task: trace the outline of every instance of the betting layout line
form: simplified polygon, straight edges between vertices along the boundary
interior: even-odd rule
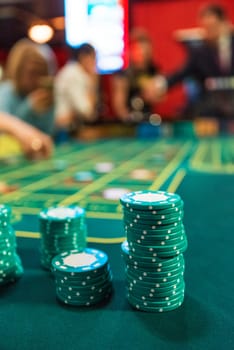
[[[87,242],[92,243],[112,244],[116,244],[121,243],[127,238],[125,237],[106,238],[96,237],[87,237]],[[40,239],[41,236],[39,232],[32,232],[20,231],[16,231],[16,236],[22,238],[27,238]]]
[[[167,189],[167,192],[175,193],[178,188],[182,182],[185,177],[187,173],[187,171],[183,168],[181,169],[179,169],[176,173],[170,184]]]
[[[224,164],[222,161],[222,139],[208,139],[201,141],[194,155],[190,161],[190,168],[199,172],[214,174],[234,174],[234,164]],[[206,157],[210,158],[210,163],[209,160],[205,161]]]
[[[191,141],[187,141],[177,154],[172,160],[164,169],[160,174],[155,180],[150,187],[149,190],[158,190],[173,173],[179,166],[183,161],[188,154],[191,149],[192,145],[192,143]]]
[[[11,193],[2,196],[2,200],[10,202],[8,201],[16,199],[18,200],[26,196],[30,192],[37,190],[42,190],[42,189],[54,184],[54,183],[67,177],[68,176],[72,175],[77,168],[77,163],[76,163],[64,171],[59,173],[53,174],[35,182],[30,184],[23,187],[22,190],[17,190]],[[87,164],[93,164],[93,159],[89,159],[85,161],[83,161],[82,165]],[[108,153],[113,151],[112,147],[108,147]],[[83,151],[82,153],[85,153],[86,157],[88,152],[89,154],[90,152],[90,148],[87,152]],[[76,158],[77,162],[80,161],[79,157]],[[116,147],[116,144],[113,146]],[[84,156],[81,157],[84,158]]]
[[[58,154],[56,152],[54,157],[47,160],[43,160],[39,162],[36,163],[32,162],[29,164],[22,167],[22,170],[16,169],[10,170],[2,175],[2,179],[6,178],[7,179],[11,178],[16,179],[22,178],[22,174],[27,175],[34,174],[41,171],[42,165],[43,162],[43,170],[51,169],[51,164],[58,159],[63,157],[66,156],[66,160],[73,160],[75,155],[76,157],[76,161],[81,161],[87,159],[88,156],[92,156],[94,151],[98,149],[103,147],[103,143],[98,144],[89,146],[88,145],[87,149],[82,149],[79,153],[79,149],[75,148],[69,151],[69,154],[67,154],[68,150],[65,145],[63,149],[62,147],[58,158]],[[59,148],[56,149],[59,150]]]
[[[220,168],[222,165],[221,147],[221,144],[219,140],[212,140],[211,153],[212,161],[214,165],[216,168]]]
[[[111,172],[103,176],[92,183],[71,196],[69,196],[59,203],[61,205],[67,205],[72,204],[82,199],[86,196],[100,189],[111,181],[115,180],[116,179],[129,171],[134,168],[138,161],[142,162],[142,157],[144,157],[151,154],[153,150],[157,149],[158,145],[154,143],[151,147],[147,148],[146,150],[139,153],[134,157],[125,161]]]
[[[194,154],[191,158],[189,164],[191,168],[195,169],[199,169],[200,165],[202,164],[202,160],[203,160],[208,148],[208,146],[207,142],[199,140],[201,141],[199,143],[197,149]]]

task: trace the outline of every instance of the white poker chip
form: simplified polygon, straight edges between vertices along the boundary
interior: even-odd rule
[[[114,167],[114,164],[111,162],[100,162],[95,164],[95,168],[96,172],[101,173],[108,173],[112,171]]]

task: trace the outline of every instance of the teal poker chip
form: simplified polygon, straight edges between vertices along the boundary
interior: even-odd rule
[[[126,276],[130,282],[131,279],[137,281],[139,280],[142,283],[153,285],[159,284],[159,286],[164,287],[169,287],[176,284],[180,283],[183,279],[183,275],[184,274],[180,273],[175,276],[168,276],[164,277],[155,275],[154,277],[145,276],[141,274],[133,273],[132,271],[128,270],[126,272]]]
[[[185,269],[185,266],[177,266],[173,269],[168,270],[166,271],[162,271],[162,269],[148,270],[136,267],[137,268],[132,269],[132,267],[128,265],[126,267],[126,271],[128,271],[132,273],[133,274],[140,276],[154,278],[154,277],[159,278],[169,277],[176,276],[183,274]]]
[[[16,241],[15,232],[11,224],[11,209],[8,205],[0,204],[0,285],[4,285],[16,281],[22,276],[24,271],[21,260],[17,253],[16,248],[17,246]]]
[[[165,298],[169,296],[173,297],[178,296],[185,293],[185,284],[182,283],[178,285],[177,284],[175,289],[173,284],[170,288],[162,289],[150,286],[142,286],[137,284],[137,281],[135,284],[128,280],[127,285],[127,291],[133,295],[139,296],[141,295],[145,295],[150,297],[151,298],[160,299]]]
[[[135,308],[139,310],[151,312],[165,312],[174,310],[181,306],[184,300],[184,297],[178,298],[174,300],[170,301],[170,300],[165,302],[160,305],[160,302],[159,304],[148,301],[143,301],[128,295],[127,298],[130,304],[131,305]]]
[[[160,209],[158,208],[164,209],[168,208],[172,208],[176,206],[181,204],[181,197],[177,194],[170,193],[162,191],[153,191],[147,190],[149,191],[138,191],[125,194],[120,198],[120,201],[123,206],[129,208],[141,208],[147,210]]]
[[[129,220],[128,218],[124,217],[124,223],[129,227],[135,228],[140,229],[138,228],[146,229],[155,230],[164,228],[169,229],[171,226],[172,228],[179,225],[183,222],[183,217],[181,216],[177,216],[179,217],[174,217],[170,219],[166,220],[145,221],[144,221],[137,219]]]
[[[107,254],[99,250],[90,248],[86,248],[83,252],[73,251],[61,253],[52,259],[52,270],[55,280],[56,292],[57,298],[67,304],[79,306],[93,305],[101,301],[111,294],[113,288],[112,285],[112,274],[108,260]]]
[[[130,231],[131,232],[127,232],[126,236],[128,241],[134,243],[134,242],[139,244],[148,245],[154,245],[158,246],[168,245],[172,245],[181,241],[183,241],[186,239],[186,235],[184,231],[179,231],[173,234],[169,234],[161,235],[156,234],[152,235],[134,234]]]
[[[149,228],[144,227],[144,228],[137,226],[129,225],[125,224],[124,226],[125,230],[126,233],[130,232],[138,234],[148,235],[163,234],[169,234],[184,230],[184,226],[183,223],[178,224],[180,225],[165,227],[167,226],[156,226],[153,228],[152,229],[153,225]]]
[[[93,172],[88,171],[79,171],[74,174],[73,179],[78,182],[89,182],[93,181],[95,177]]]
[[[167,220],[181,216],[182,218],[184,215],[184,211],[181,209],[180,209],[176,211],[174,207],[173,210],[174,212],[169,213],[165,213],[164,210],[161,210],[161,213],[153,214],[151,214],[146,211],[142,213],[140,213],[135,210],[134,210],[130,212],[126,210],[123,211],[124,217],[125,217],[130,220],[131,219],[136,219],[140,222],[141,221],[145,222],[163,220]]]
[[[173,265],[177,263],[181,263],[184,264],[184,259],[182,254],[179,255],[175,257],[168,259],[156,257],[149,257],[135,254],[135,253],[130,251],[128,242],[124,241],[121,245],[122,252],[127,259],[128,259],[129,263],[133,263],[135,261],[139,263],[144,263],[153,266],[162,267],[169,266]]]
[[[67,305],[81,307],[91,306],[101,302],[110,298],[111,295],[113,290],[111,287],[109,291],[108,289],[104,295],[100,295],[99,297],[94,299],[90,298],[87,300],[72,299],[72,297],[69,298],[69,295],[62,295],[57,291],[56,295],[58,300],[63,303]]]
[[[177,294],[169,296],[163,297],[157,297],[151,296],[144,294],[140,294],[142,293],[136,294],[136,295],[131,292],[127,293],[128,297],[140,303],[145,303],[145,301],[149,302],[149,305],[154,306],[164,306],[168,305],[168,301],[170,301],[172,303],[180,301],[184,299],[184,293],[182,292],[178,292]]]
[[[183,221],[183,215],[182,213],[178,213],[180,214],[176,216],[175,215],[171,216],[167,215],[162,215],[159,217],[151,218],[143,220],[142,219],[142,218],[139,219],[138,217],[134,216],[131,217],[124,214],[123,218],[125,223],[128,224],[132,223],[133,224],[137,224],[141,226],[148,226],[149,228],[152,226],[164,226],[173,224],[175,222]]]
[[[53,207],[40,211],[39,217],[41,220],[66,221],[79,218],[84,216],[85,215],[85,211],[84,209],[77,206],[71,206],[67,207]]]
[[[90,248],[86,248],[83,252],[75,251],[65,252],[55,257],[52,261],[52,265],[54,269],[61,271],[74,272],[74,273],[79,272],[86,272],[99,269],[108,262],[108,258],[106,254],[102,251]]]
[[[65,170],[68,166],[68,162],[66,160],[62,159],[55,159],[53,163],[53,168],[54,170],[59,172]]]
[[[182,200],[181,203],[178,205],[171,208],[165,209],[154,209],[148,210],[150,209],[145,210],[140,208],[139,209],[128,207],[123,207],[123,211],[127,217],[128,215],[132,216],[136,216],[137,218],[141,218],[144,220],[145,218],[149,219],[150,218],[154,219],[155,217],[165,215],[177,215],[179,211],[180,212],[183,212],[184,206],[184,204]]]
[[[0,204],[0,217],[1,221],[3,219],[9,219],[11,215],[11,207],[5,204]]]
[[[75,206],[61,207],[52,207],[42,210],[39,214],[39,223],[41,238],[41,263],[43,268],[50,270],[51,268],[51,262],[53,258],[61,253],[75,250],[81,252],[86,248],[87,242],[87,229],[85,217],[85,211],[82,207]]]

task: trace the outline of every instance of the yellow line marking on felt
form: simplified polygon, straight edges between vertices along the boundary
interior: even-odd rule
[[[191,142],[187,142],[178,153],[172,160],[164,169],[161,173],[152,184],[149,189],[152,190],[156,190],[166,181],[176,168],[183,160],[188,153],[188,152],[191,148],[192,143]]]
[[[141,161],[143,156],[150,154],[157,146],[157,144],[152,144],[154,145],[150,147],[146,150],[138,154],[133,158],[129,160],[125,161],[111,172],[102,176],[102,177],[98,179],[78,192],[70,196],[69,196],[59,203],[61,205],[67,205],[72,204],[75,202],[77,202],[93,192],[100,189],[101,188],[106,184],[110,182],[123,175],[124,173],[129,172],[133,166],[135,166],[136,162],[138,159]]]
[[[191,158],[190,163],[191,167],[196,169],[200,169],[199,168],[202,163],[203,165],[202,160],[204,158],[206,151],[207,153],[208,146],[207,142],[203,141],[200,141],[200,144],[199,144],[195,153],[193,157]]]
[[[77,164],[73,164],[73,165],[69,167],[67,171],[64,171],[59,173],[53,174],[40,180],[25,186],[22,189],[23,192],[19,191],[15,191],[11,193],[2,196],[2,200],[12,200],[21,198],[25,196],[30,192],[34,191],[35,190],[40,190],[44,188],[49,187],[49,185],[53,185],[59,181],[57,180],[62,180],[68,176],[73,174],[77,169]],[[89,154],[91,150],[89,147],[87,150],[82,150],[81,155],[80,157],[77,154],[77,162],[82,160],[80,159],[81,158],[84,158],[84,154],[87,158],[87,153]],[[83,164],[85,163],[89,163],[93,164],[93,159],[87,159],[89,160],[84,160]],[[113,152],[112,148],[108,147],[108,152]],[[116,144],[114,144],[115,149],[116,148]],[[94,148],[95,150],[95,146],[93,146]],[[79,153],[78,151],[77,149],[77,153]],[[93,148],[92,151],[94,151]]]
[[[220,167],[222,165],[221,158],[221,145],[219,141],[217,140],[213,140],[211,152],[212,152],[212,161],[214,166],[216,167]]]
[[[168,193],[169,192],[175,193],[177,189],[183,180],[186,175],[186,170],[184,169],[179,169],[178,171],[171,182],[167,189]]]
[[[110,244],[121,243],[127,238],[125,237],[118,237],[110,238],[92,237],[87,237],[87,242],[92,243],[97,243]],[[16,231],[16,235],[17,237],[26,238],[40,239],[40,233],[36,232],[18,231]]]

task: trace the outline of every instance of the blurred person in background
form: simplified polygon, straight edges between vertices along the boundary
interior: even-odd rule
[[[204,34],[204,39],[200,44],[190,48],[186,63],[179,69],[168,76],[156,78],[148,88],[147,92],[148,98],[155,96],[159,101],[169,88],[189,77],[195,80],[197,87],[197,95],[196,99],[191,99],[182,113],[185,117],[195,118],[193,117],[214,117],[222,119],[234,118],[234,89],[233,85],[234,67],[234,37],[231,24],[223,7],[215,4],[209,4],[202,7],[199,13],[199,24]]]
[[[116,72],[113,76],[112,83],[112,104],[115,115],[121,120],[127,122],[136,122],[148,117],[153,111],[153,106],[155,102],[155,95],[148,96],[144,94],[145,88],[151,79],[157,75],[159,71],[159,67],[153,62],[152,42],[147,32],[141,28],[135,28],[130,32],[129,55],[129,65],[127,69]]]
[[[97,111],[98,99],[98,89],[99,85],[98,81],[98,77],[96,69],[96,53],[94,47],[87,43],[85,43],[73,50],[73,59],[65,64],[65,66],[60,69],[55,80],[55,93],[56,115],[56,124],[58,128],[68,130],[77,130],[83,123],[93,123],[98,117]]]
[[[27,39],[21,39],[11,49],[7,58],[4,81],[0,82],[0,112],[4,112],[8,115],[16,117],[46,133],[52,135],[54,128],[54,111],[52,78],[50,69],[52,60],[48,55],[49,51],[42,46],[36,44]]]

